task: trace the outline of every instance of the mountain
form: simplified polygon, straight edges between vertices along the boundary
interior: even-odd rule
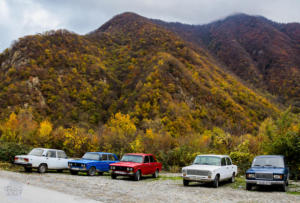
[[[170,133],[174,137],[203,132],[216,126],[234,134],[238,135],[257,130],[259,123],[269,116],[276,116],[280,111],[277,105],[270,101],[262,94],[247,86],[237,77],[229,73],[203,46],[191,44],[183,37],[147,18],[131,13],[124,13],[115,17],[94,31],[82,36],[65,30],[51,31],[41,34],[23,37],[0,55],[0,90],[0,100],[1,118],[6,117],[10,111],[18,111],[22,108],[30,109],[36,119],[49,118],[56,126],[61,125],[68,126],[77,125],[89,128],[96,128],[107,122],[108,118],[120,111],[131,116],[140,130],[159,127]],[[204,44],[208,43],[202,40]]]
[[[209,24],[203,25],[188,25],[177,23],[167,23],[156,20],[152,21],[176,33],[184,39],[200,46],[205,47],[220,61],[243,80],[257,88],[270,93],[277,97],[279,102],[296,106],[300,111],[300,56],[300,23],[281,24],[273,22],[261,16],[251,16],[244,14],[237,14]]]

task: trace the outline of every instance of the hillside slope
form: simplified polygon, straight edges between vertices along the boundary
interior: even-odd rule
[[[215,57],[225,64],[233,72],[244,80],[258,88],[265,90],[278,97],[278,101],[287,104],[292,104],[299,107],[300,83],[300,25],[299,23],[281,24],[273,22],[265,18],[258,16],[251,16],[243,14],[238,14],[226,18],[206,25],[186,25],[178,23],[167,23],[160,21],[154,20],[154,22],[163,26],[175,32],[184,39],[200,46],[204,46],[213,53]]]
[[[84,36],[79,35],[62,30],[49,32],[39,35],[28,36],[21,39],[10,48],[0,55],[0,88],[4,90],[0,94],[0,101],[1,117],[6,116],[9,112],[23,108],[31,108],[37,119],[48,117],[57,125],[78,125],[95,128],[103,123],[114,113],[121,112],[130,114],[140,129],[146,129],[155,123],[175,137],[200,132],[218,126],[234,134],[242,134],[256,130],[259,123],[267,117],[275,115],[280,111],[265,98],[248,88],[232,76],[223,70],[207,51],[199,47],[192,46],[170,31],[154,23],[150,20],[132,13],[125,13],[115,17],[98,29]]]

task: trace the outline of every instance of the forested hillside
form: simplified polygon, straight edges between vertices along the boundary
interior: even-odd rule
[[[237,14],[215,22],[205,25],[186,25],[178,23],[167,23],[160,21],[153,21],[173,31],[174,31],[186,40],[205,47],[213,53],[215,57],[221,61],[234,73],[250,84],[276,96],[278,102],[295,106],[293,109],[296,113],[300,111],[299,105],[300,85],[300,45],[299,41],[300,27],[299,23],[280,24],[269,20],[260,16],[251,16],[243,14]]]
[[[41,146],[65,149],[71,156],[78,156],[86,151],[99,150],[113,151],[120,155],[126,152],[154,152],[166,166],[181,166],[189,162],[196,153],[226,153],[235,152],[235,160],[241,163],[257,153],[275,149],[262,143],[276,143],[272,141],[277,124],[273,120],[278,120],[280,115],[288,115],[289,124],[285,126],[283,136],[288,132],[299,133],[299,124],[296,117],[288,112],[282,114],[283,109],[279,103],[270,100],[263,94],[252,88],[248,88],[238,77],[230,73],[207,51],[206,47],[196,43],[192,44],[170,30],[148,19],[132,13],[125,13],[115,17],[94,31],[86,35],[79,35],[65,30],[51,31],[41,34],[22,37],[0,55],[0,109],[2,122],[0,122],[0,140],[6,143],[11,142],[29,146]],[[270,136],[268,129],[275,127]],[[297,36],[293,31],[285,31]]]

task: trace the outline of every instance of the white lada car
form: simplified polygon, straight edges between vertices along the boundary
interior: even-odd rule
[[[232,164],[231,158],[226,155],[198,155],[195,159],[192,165],[182,168],[183,185],[185,186],[189,185],[189,182],[211,182],[215,188],[219,187],[219,181],[229,180],[234,183],[237,173],[237,166]]]
[[[68,161],[72,160],[68,158],[66,154],[63,150],[51,149],[39,148],[35,148],[31,150],[28,155],[19,155],[15,156],[14,160],[14,164],[23,166],[26,172],[30,172],[33,168],[37,168],[39,173],[43,173],[47,172],[48,169],[54,169],[60,172],[65,169],[68,169]]]

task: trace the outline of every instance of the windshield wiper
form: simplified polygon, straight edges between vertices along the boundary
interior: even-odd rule
[[[257,164],[256,164],[253,166],[262,166]]]
[[[267,166],[268,167],[272,167],[274,165],[270,165],[266,164],[268,165],[264,165],[264,167]]]

